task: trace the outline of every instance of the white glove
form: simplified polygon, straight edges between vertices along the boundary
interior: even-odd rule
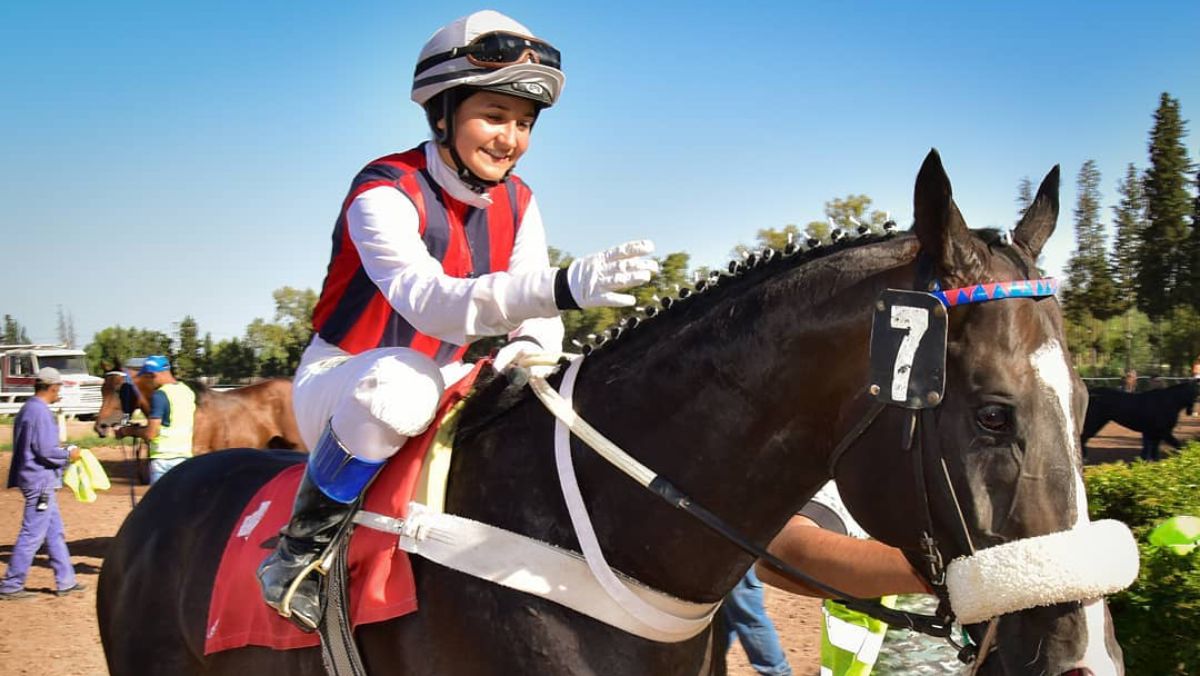
[[[520,357],[527,354],[536,354],[546,351],[536,343],[530,340],[519,340],[508,343],[498,350],[492,362],[492,366],[496,372],[502,373],[511,366],[517,365]],[[541,377],[546,377],[554,371],[554,366],[542,365],[529,366],[530,374]]]
[[[580,308],[603,306],[619,307],[635,305],[634,295],[614,293],[649,282],[653,273],[659,272],[658,262],[647,256],[655,251],[653,243],[647,239],[628,242],[599,253],[574,260],[564,272],[571,299]],[[558,307],[564,309],[572,307],[561,302]]]

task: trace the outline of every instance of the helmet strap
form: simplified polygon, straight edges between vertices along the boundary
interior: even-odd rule
[[[463,161],[457,150],[455,142],[455,128],[454,121],[459,104],[473,92],[457,91],[463,88],[455,88],[442,92],[442,119],[444,123],[444,130],[437,128],[436,123],[433,127],[436,142],[448,149],[456,174],[463,183],[474,192],[481,194],[501,183],[504,179],[500,181],[487,180],[474,173]],[[511,171],[505,173],[505,180]]]

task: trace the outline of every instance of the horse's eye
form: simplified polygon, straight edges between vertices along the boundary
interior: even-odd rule
[[[997,404],[990,404],[982,407],[977,411],[976,418],[978,424],[984,429],[990,432],[1006,432],[1010,430],[1011,424],[1011,412],[1009,407]]]

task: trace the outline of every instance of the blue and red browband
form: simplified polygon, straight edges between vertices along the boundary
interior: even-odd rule
[[[1003,282],[985,283],[941,291],[939,283],[935,281],[930,293],[936,297],[947,307],[1007,298],[1037,298],[1055,295],[1058,289],[1058,280],[1054,278],[1043,278],[1034,280],[1016,280]]]

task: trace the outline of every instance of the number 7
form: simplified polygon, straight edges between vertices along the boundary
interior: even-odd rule
[[[912,366],[918,346],[929,325],[929,311],[924,308],[894,304],[891,308],[891,327],[907,331],[899,346],[893,368],[891,394],[893,401],[906,402]]]

